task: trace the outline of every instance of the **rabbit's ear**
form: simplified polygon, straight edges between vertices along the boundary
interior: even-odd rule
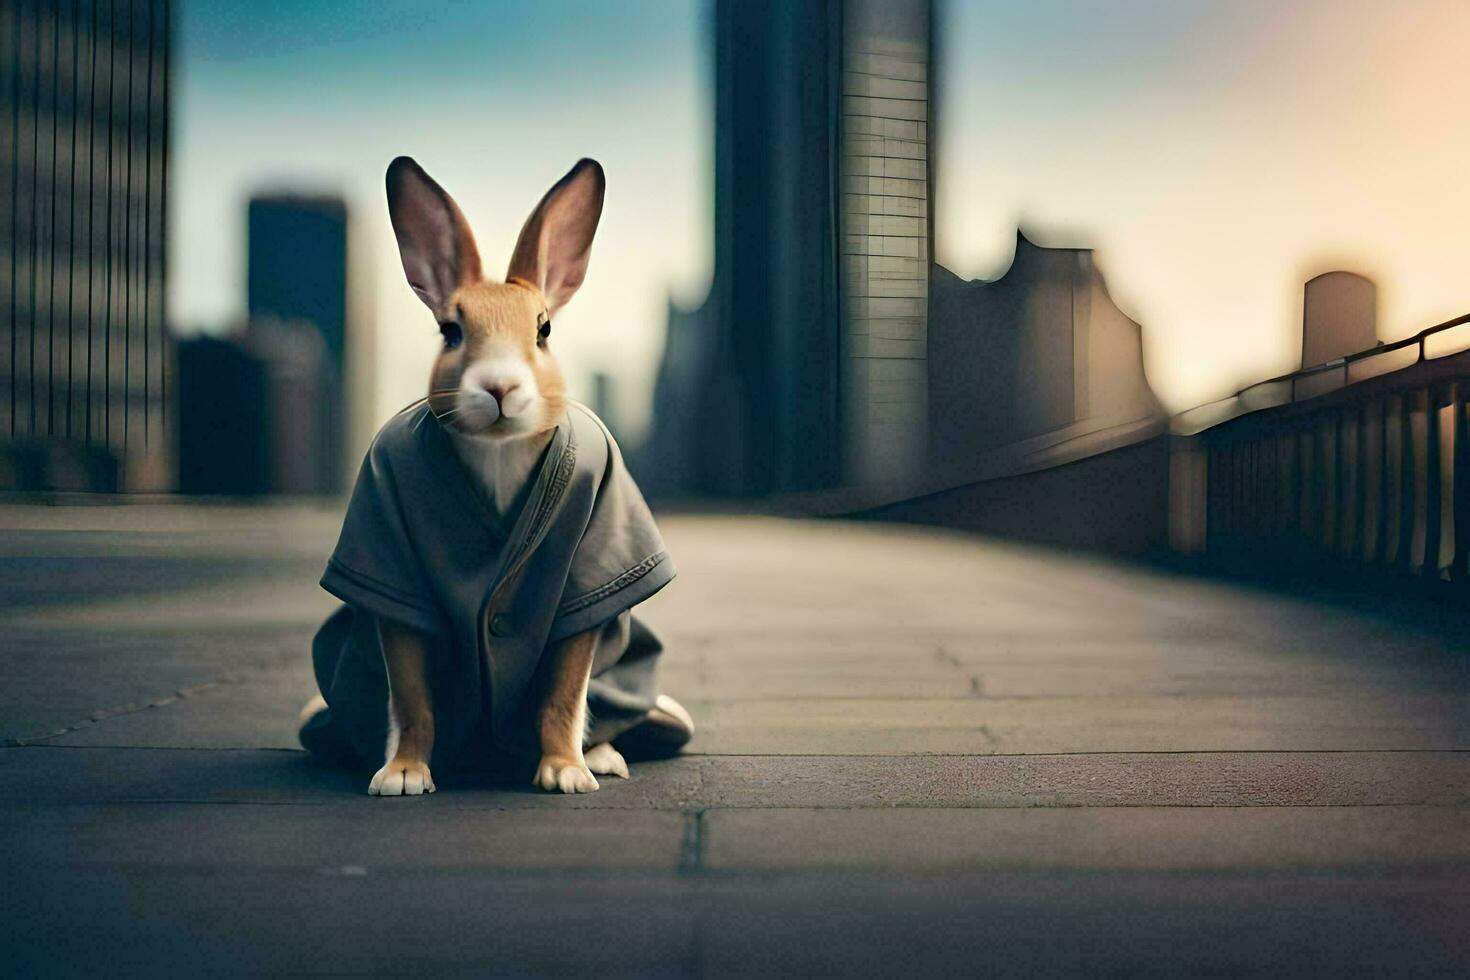
[[[424,303],[438,314],[455,288],[479,281],[481,277],[480,258],[469,226],[453,199],[410,157],[397,157],[387,169],[386,184],[390,215],[408,283]]]
[[[595,160],[583,158],[547,192],[528,219],[522,230],[512,257],[507,277],[527,280],[541,289],[552,314],[570,299],[585,278],[592,242],[603,207],[605,180],[602,168]]]

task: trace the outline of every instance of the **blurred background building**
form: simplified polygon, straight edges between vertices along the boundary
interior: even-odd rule
[[[273,193],[253,196],[248,204],[247,317],[244,326],[223,336],[201,335],[179,343],[179,490],[192,494],[258,495],[333,495],[345,491],[352,418],[347,397],[370,385],[372,376],[348,359],[362,339],[354,327],[349,285],[349,224],[346,203],[337,196]]]
[[[1303,292],[1303,330],[1301,368],[1309,368],[1373,347],[1377,342],[1377,285],[1368,277],[1346,270],[1333,270],[1314,277],[1305,284]]]
[[[697,310],[671,308],[668,340],[656,388],[651,433],[639,473],[653,492],[753,495],[831,485],[841,478],[842,438],[841,305],[838,250],[842,4],[825,0],[759,0],[751,3],[715,3],[714,271],[708,297]]]
[[[931,410],[928,479],[934,485],[952,485],[1027,468],[1042,457],[1054,462],[1069,462],[1124,443],[1159,435],[1166,415],[1145,377],[1141,328],[1114,304],[1090,249],[1039,247],[1018,231],[1012,266],[995,281],[965,281],[936,264],[930,281],[929,388]]]
[[[929,0],[804,0],[715,4],[715,266],[709,296],[698,310],[672,309],[644,467],[654,491],[751,495],[819,489],[842,483],[908,480],[924,455],[926,282],[931,240],[928,206],[928,125],[931,13]]]
[[[842,262],[844,413],[847,483],[911,483],[925,465],[928,422],[928,283],[933,251],[930,138],[933,131],[933,9],[930,0],[847,0],[842,9],[840,226]]]
[[[339,196],[276,194],[252,197],[248,210],[247,309],[252,323],[273,322],[273,332],[289,331],[293,325],[312,331],[317,342],[300,341],[296,348],[321,352],[312,360],[321,364],[314,372],[304,360],[294,368],[304,376],[317,375],[313,398],[299,406],[295,414],[304,431],[312,433],[309,456],[303,457],[299,492],[333,493],[343,490],[349,378],[345,367],[348,344],[348,225],[346,204]],[[358,378],[357,384],[370,382],[369,378]]]
[[[329,494],[341,490],[340,435],[331,427],[342,415],[335,374],[326,346],[312,322],[264,317],[251,319],[242,330],[222,336],[201,335],[179,341],[179,490],[185,494],[245,496],[270,494],[295,496]]]
[[[673,306],[644,468],[654,493],[753,495],[848,488],[864,492],[846,500],[872,506],[1033,467],[1041,450],[1051,466],[1161,434],[1166,414],[1146,380],[1140,327],[1114,305],[1088,250],[1040,248],[1018,234],[1013,268],[995,282],[966,282],[934,262],[933,145],[935,141],[933,7],[929,0],[813,2],[800,3],[716,3],[715,269],[709,299],[696,311]]]
[[[7,0],[0,12],[0,193],[6,200],[0,232],[0,360],[0,490],[159,490],[173,484],[172,356],[164,308],[168,141],[170,124],[171,5],[165,0],[105,0],[83,3],[54,0]]]

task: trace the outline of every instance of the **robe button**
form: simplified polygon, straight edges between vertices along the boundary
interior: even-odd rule
[[[511,635],[513,631],[512,624],[508,617],[503,614],[496,614],[492,616],[490,623],[490,628],[492,635],[503,638]]]

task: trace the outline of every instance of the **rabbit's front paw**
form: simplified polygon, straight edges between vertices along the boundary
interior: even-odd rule
[[[553,756],[543,756],[534,781],[535,785],[546,791],[559,791],[563,793],[589,793],[599,789],[599,783],[583,760]]]
[[[395,759],[386,764],[373,776],[368,789],[370,796],[410,796],[436,792],[429,766],[421,761]]]

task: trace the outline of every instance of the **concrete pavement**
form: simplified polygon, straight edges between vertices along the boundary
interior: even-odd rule
[[[0,508],[0,773],[7,973],[402,972],[521,974],[591,969],[612,974],[1098,972],[1462,972],[1470,954],[1470,683],[1466,611],[1429,603],[1306,598],[1054,551],[912,528],[699,515],[661,521],[682,576],[645,609],[670,646],[664,686],[691,707],[701,728],[686,757],[643,765],[588,797],[532,793],[528,774],[442,776],[433,798],[369,799],[365,776],[322,767],[295,749],[294,714],[312,689],[306,644],[331,602],[314,584],[339,519],[333,508],[160,506]]]

